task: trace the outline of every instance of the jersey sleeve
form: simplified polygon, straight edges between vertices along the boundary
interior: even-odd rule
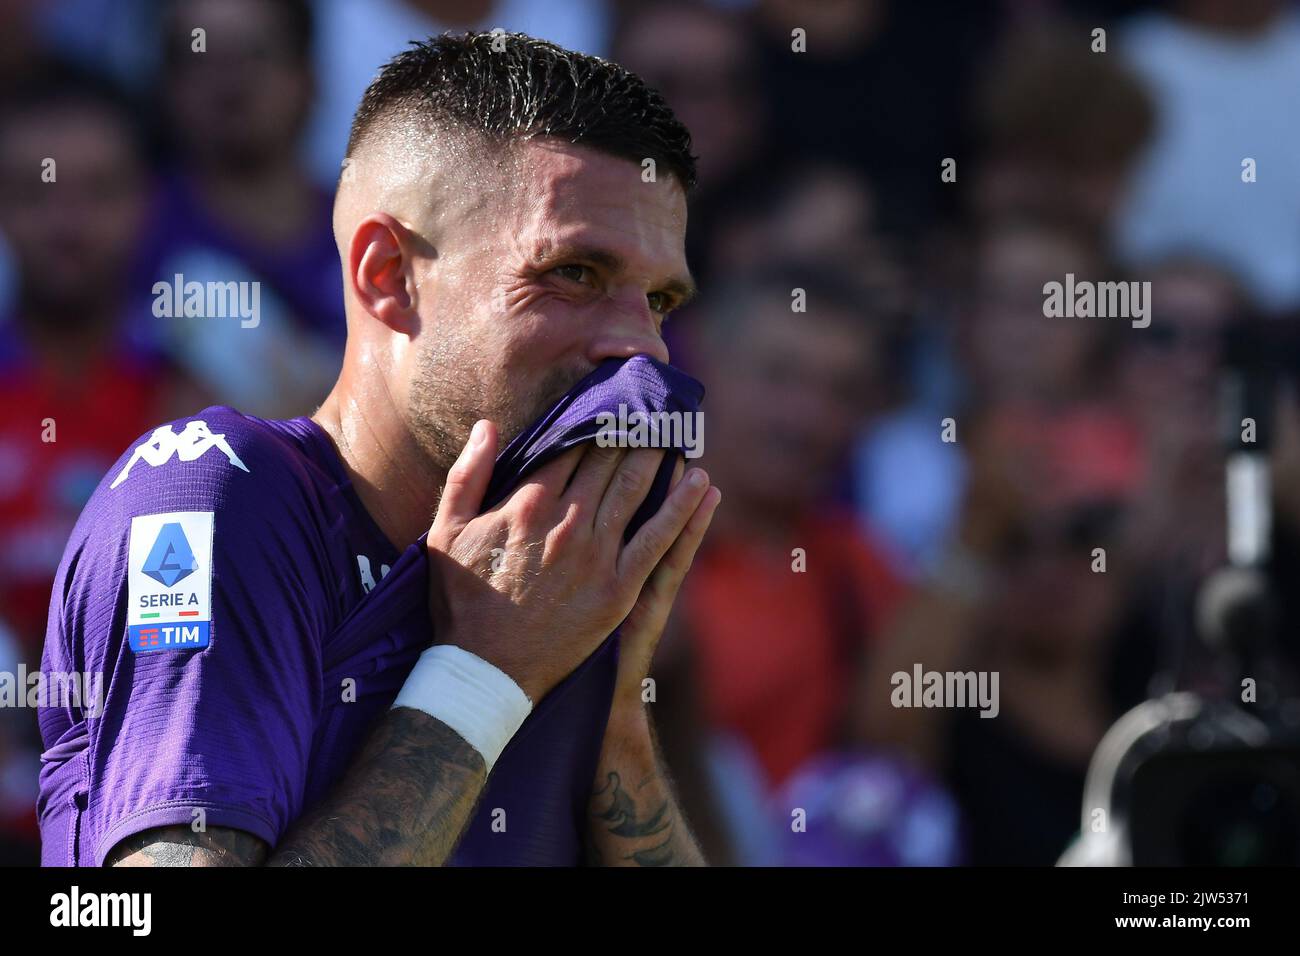
[[[227,410],[207,410],[202,417],[157,429],[124,455],[95,493],[70,541],[53,601],[60,623],[50,633],[65,658],[101,676],[101,697],[83,715],[87,733],[85,784],[78,830],[81,862],[99,865],[117,842],[144,829],[181,824],[194,828],[229,827],[247,831],[274,846],[300,811],[313,739],[322,703],[321,650],[333,594],[306,469],[289,442],[264,423]]]

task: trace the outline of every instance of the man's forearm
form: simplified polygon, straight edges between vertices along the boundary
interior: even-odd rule
[[[616,701],[608,723],[589,808],[588,859],[592,864],[610,866],[665,866],[706,865],[702,854],[686,822],[655,741],[649,718],[640,700]]]
[[[267,866],[400,865],[440,865],[448,859],[468,822],[486,780],[486,767],[481,755],[446,725],[421,711],[400,707],[385,713],[343,781],[312,811],[296,823],[267,860]]]

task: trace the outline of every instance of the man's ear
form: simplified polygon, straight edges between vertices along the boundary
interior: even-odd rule
[[[365,311],[394,330],[408,334],[414,329],[415,311],[415,284],[412,272],[412,253],[416,244],[410,231],[393,217],[385,213],[371,213],[358,224],[351,237],[348,253],[348,278],[353,296]]]

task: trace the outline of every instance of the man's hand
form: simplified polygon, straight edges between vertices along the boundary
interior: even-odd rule
[[[477,515],[495,458],[495,429],[481,422],[480,442],[469,444],[451,473],[429,538],[432,581],[431,612],[439,639],[467,649],[507,672],[535,702],[586,658],[634,607],[638,609],[623,635],[630,652],[625,683],[638,689],[674,597],[719,497],[707,485],[678,481],[658,513],[624,546],[623,531],[649,490],[662,451],[577,448],[545,466],[488,515]],[[450,857],[487,778],[483,757],[443,722],[412,708],[396,708],[382,716],[344,778],[324,800],[297,822],[273,852],[250,834],[219,829],[200,837],[174,827],[151,829],[118,845],[109,856],[109,865],[440,865]],[[602,792],[593,810],[607,835],[594,850],[624,863],[695,862],[699,857],[658,767],[644,710],[615,708],[602,751]]]
[[[705,483],[707,490],[680,535],[647,580],[632,610],[620,629],[620,648],[619,669],[614,706],[637,705],[641,699],[644,680],[648,677],[652,661],[677,595],[721,499],[721,491],[715,486],[707,486],[707,476],[700,470],[692,469]],[[678,460],[670,489],[675,490],[683,476],[684,461]]]
[[[710,486],[681,533],[650,576],[620,631],[620,650],[617,683],[601,751],[589,809],[588,861],[600,865],[647,866],[704,865],[704,856],[689,829],[655,739],[649,714],[642,700],[643,685],[678,592],[721,499],[721,491]],[[671,488],[676,491],[685,467],[680,460],[675,470]]]
[[[562,455],[533,473],[503,502],[485,514],[478,514],[496,458],[496,429],[490,422],[480,421],[449,475],[428,541],[430,553],[430,613],[438,641],[463,647],[504,671],[536,702],[586,659],[636,606],[648,581],[669,554],[673,554],[651,591],[667,600],[652,598],[642,615],[647,621],[633,640],[635,667],[647,666],[655,642],[646,637],[669,605],[716,501],[716,491],[682,550],[674,550],[710,492],[706,474],[696,468],[674,487],[657,513],[624,545],[623,533],[650,489],[663,450],[602,448],[589,442]]]

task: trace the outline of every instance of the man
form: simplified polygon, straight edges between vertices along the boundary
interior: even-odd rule
[[[710,385],[707,468],[728,490],[728,506],[696,559],[655,665],[661,685],[674,689],[656,708],[656,726],[688,814],[710,860],[765,866],[775,861],[781,835],[763,810],[800,769],[826,752],[848,745],[849,704],[857,675],[908,597],[880,547],[833,497],[855,434],[880,404],[885,315],[873,287],[834,267],[779,261],[762,272],[731,275],[701,321],[690,323],[683,346]],[[790,289],[804,290],[808,309],[792,315]]]
[[[830,500],[856,434],[879,403],[884,333],[871,289],[834,270],[793,266],[728,281],[719,303],[690,340],[700,368],[712,383],[706,466],[729,488],[729,507],[698,559],[675,620],[690,645],[707,722],[748,745],[770,787],[776,788],[810,759],[843,742],[852,678],[906,595],[884,552],[844,508]],[[808,310],[791,314],[790,289],[806,291]],[[669,761],[676,756],[665,738]]]
[[[84,505],[107,468],[144,427],[195,405],[194,391],[163,358],[124,335],[132,314],[127,276],[144,205],[145,167],[126,105],[99,81],[65,70],[38,73],[5,95],[0,111],[0,229],[13,256],[17,293],[10,307],[0,306],[0,632],[10,627],[14,652],[0,673],[38,669],[50,593],[64,546]],[[0,707],[0,845],[14,848],[0,857],[27,864],[38,858],[39,841],[34,810],[36,757],[40,750],[36,722],[31,709]],[[42,182],[42,168],[50,169],[53,181]]]
[[[315,81],[312,65],[313,6],[305,0],[170,0],[161,6],[159,85],[163,89],[167,140],[175,147],[153,196],[142,256],[153,280],[171,284],[178,273],[187,282],[257,283],[258,295],[244,322],[213,322],[208,315],[176,315],[150,329],[162,348],[195,378],[247,414],[276,418],[307,414],[331,388],[344,347],[345,327],[337,251],[331,237],[332,192],[314,184],[300,154],[300,135],[312,103]],[[192,32],[197,24],[206,30],[206,49],[195,53]]]
[[[132,261],[145,204],[146,171],[140,143],[126,104],[99,80],[64,68],[38,73],[6,96],[0,108],[0,228],[13,255],[17,294],[10,309],[0,309],[0,617],[13,627],[26,664],[34,669],[39,659],[51,587],[64,545],[80,512],[104,472],[141,430],[202,400],[165,358],[126,334],[139,308],[131,296]]]
[[[152,432],[113,467],[73,533],[53,596],[45,661],[103,668],[106,697],[98,719],[66,706],[41,712],[46,748],[40,807],[45,863],[223,865],[443,864],[467,829],[493,846],[544,846],[538,853],[483,852],[468,861],[574,863],[517,822],[530,801],[474,807],[497,760],[493,781],[530,757],[507,741],[574,702],[547,692],[591,672],[592,653],[623,620],[618,654],[599,658],[611,670],[600,723],[561,739],[533,734],[558,749],[537,759],[531,786],[592,765],[585,850],[598,862],[668,864],[702,862],[657,757],[641,686],[674,595],[721,497],[698,468],[675,480],[658,511],[637,527],[635,515],[665,461],[662,450],[566,444],[498,503],[489,488],[499,438],[517,435],[576,383],[627,358],[610,379],[667,371],[661,323],[693,290],[684,259],[685,193],[694,177],[688,134],[656,95],[622,68],[518,35],[483,34],[418,43],[382,70],[357,111],[333,222],[342,260],[349,336],[339,383],[313,418],[271,423],[218,407]],[[409,632],[378,627],[372,602],[427,567],[424,651],[413,665]]]

